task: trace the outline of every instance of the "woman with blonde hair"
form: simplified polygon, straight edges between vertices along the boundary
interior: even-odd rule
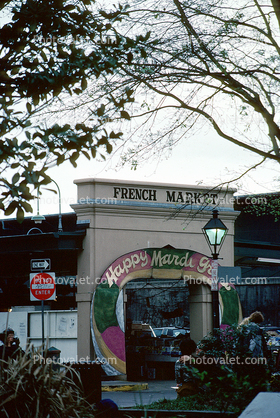
[[[265,339],[262,331],[259,325],[265,320],[261,312],[255,311],[250,315],[248,319],[249,321],[246,327],[247,339],[248,345],[248,349],[252,356],[253,357],[262,357],[266,354],[267,348]]]
[[[248,325],[250,321],[249,322],[249,317],[247,317],[243,318],[243,319],[238,326],[239,327]]]
[[[257,311],[253,312],[249,317],[249,321],[250,323],[252,322],[256,324],[259,324],[263,322],[264,320],[264,318],[261,312]]]

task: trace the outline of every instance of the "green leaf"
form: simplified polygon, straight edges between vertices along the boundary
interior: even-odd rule
[[[100,117],[104,115],[105,110],[105,106],[106,105],[102,104],[101,105],[97,110],[97,115]]]
[[[15,210],[17,208],[18,204],[16,201],[12,201],[9,205],[5,210],[5,212],[4,212],[6,216],[10,216]]]
[[[17,212],[17,221],[20,223],[22,223],[24,219],[24,212],[22,208],[20,207],[18,207]],[[32,213],[32,210],[31,211]]]
[[[147,57],[147,53],[146,50],[142,49],[141,50],[140,52],[142,57],[145,58]]]
[[[81,89],[84,90],[87,88],[87,81],[85,77],[83,77],[81,83]]]
[[[20,163],[16,162],[18,163],[13,163],[11,164],[11,168],[14,169],[18,168],[20,165]]]
[[[85,157],[89,160],[90,160],[90,156],[86,151],[82,151],[83,155],[85,155]]]
[[[20,175],[21,174],[17,173],[13,176],[12,181],[12,183],[15,184],[19,181],[20,177]]]
[[[26,106],[28,113],[31,113],[32,109],[32,107],[30,103],[28,102],[27,101]]]
[[[37,106],[39,103],[39,94],[38,96],[37,94],[32,97],[32,98],[34,106]]]
[[[79,156],[79,152],[74,152],[70,157],[70,161],[73,166],[76,167],[77,167],[77,165],[76,160],[77,160]]]
[[[131,119],[129,114],[125,111],[121,111],[121,117],[125,119],[130,120]]]
[[[109,143],[107,143],[106,148],[106,149],[109,155],[110,153],[111,155],[111,153],[113,149],[112,145]]]
[[[127,61],[129,65],[131,63],[133,58],[133,55],[130,51],[127,55]]]

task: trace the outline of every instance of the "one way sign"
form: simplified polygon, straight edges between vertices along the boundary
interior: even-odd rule
[[[51,265],[50,260],[51,259],[32,259],[31,262],[31,271],[38,271],[36,270],[45,271],[50,270]]]

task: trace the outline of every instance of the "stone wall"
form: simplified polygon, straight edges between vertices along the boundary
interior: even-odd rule
[[[267,282],[267,284],[247,285],[236,285],[237,290],[240,298],[243,313],[243,317],[246,317],[256,310],[261,311],[264,316],[266,325],[270,324],[271,325],[280,326],[280,284]],[[276,280],[273,281],[277,282]]]

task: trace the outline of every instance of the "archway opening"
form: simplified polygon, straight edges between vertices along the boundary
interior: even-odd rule
[[[172,279],[167,277],[164,279],[157,279],[153,278],[147,279],[135,279],[127,283],[124,290],[125,336],[127,379],[131,381],[145,379],[145,380],[154,379],[170,379],[174,380],[174,365],[180,353],[180,343],[185,338],[190,338],[189,286],[184,278]]]
[[[103,367],[107,374],[126,374],[125,330],[124,309],[124,290],[127,283],[137,279],[158,281],[163,280],[183,280],[185,284],[190,283],[193,293],[190,300],[190,331],[193,339],[197,340],[208,332],[211,328],[211,293],[209,288],[211,273],[211,259],[201,254],[191,250],[167,248],[149,248],[126,254],[118,259],[108,267],[102,276],[93,296],[91,314],[91,326],[93,343],[97,357],[103,362]],[[203,322],[197,325],[197,318]],[[197,280],[204,285],[197,285]],[[203,306],[204,302],[210,306]],[[205,315],[209,317],[205,320]]]

